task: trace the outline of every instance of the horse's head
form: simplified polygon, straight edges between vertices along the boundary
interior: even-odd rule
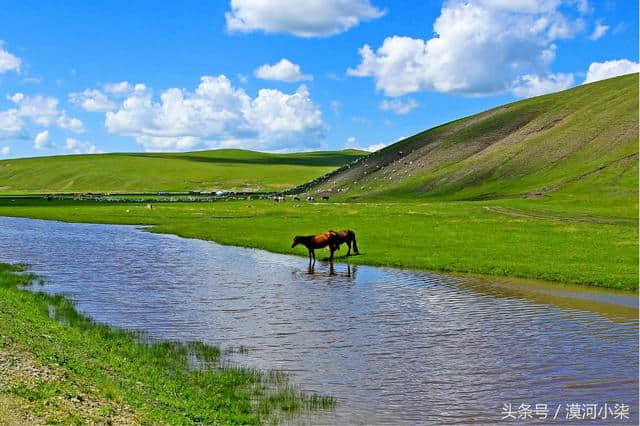
[[[297,245],[301,243],[301,236],[295,236],[292,243],[291,248],[293,248]]]

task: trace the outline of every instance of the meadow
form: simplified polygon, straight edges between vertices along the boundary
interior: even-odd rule
[[[19,424],[253,424],[276,421],[304,410],[330,409],[335,403],[332,397],[304,394],[288,384],[285,374],[232,367],[221,364],[221,352],[216,348],[199,343],[152,342],[140,335],[97,324],[77,313],[72,303],[63,297],[21,290],[18,286],[38,286],[37,277],[24,272],[25,266],[0,264],[0,423]],[[197,360],[197,369],[193,364],[193,359]]]
[[[119,193],[213,191],[219,190],[238,191],[279,191],[315,178],[359,157],[366,153],[356,150],[307,152],[288,154],[273,154],[242,150],[221,149],[217,150],[176,153],[119,153],[44,157],[0,160],[0,194],[57,193],[89,192],[96,193]]]
[[[2,197],[0,201],[0,215],[79,222],[144,225],[151,225],[149,231],[214,241],[227,245],[236,245],[307,256],[304,248],[291,249],[292,236],[318,233],[324,230],[350,228],[356,232],[361,255],[345,258],[345,247],[336,253],[338,262],[442,271],[542,279],[637,291],[638,283],[638,221],[627,209],[617,210],[614,204],[609,211],[601,204],[549,202],[521,199],[512,200],[456,201],[317,202],[313,203],[288,201],[281,203],[265,200],[186,203],[155,203],[151,210],[143,203],[102,203],[89,201],[26,199]],[[319,253],[319,258],[328,257]]]

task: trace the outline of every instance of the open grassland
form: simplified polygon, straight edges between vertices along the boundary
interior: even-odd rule
[[[21,273],[23,266],[0,264],[0,424],[28,424],[253,424],[274,420],[279,416],[290,416],[301,410],[331,408],[335,402],[329,397],[302,394],[287,384],[286,375],[220,366],[218,349],[199,343],[184,344],[172,343],[140,343],[141,336],[94,323],[76,312],[72,304],[62,297],[20,290],[17,286],[29,285],[34,276]],[[187,359],[197,359],[200,368],[195,368]]]
[[[182,153],[128,153],[76,155],[30,158],[0,161],[0,194],[93,192],[98,193],[111,192],[120,193],[169,191],[173,192],[197,190],[276,191],[291,187],[322,175],[361,156],[364,152],[353,150],[283,154],[272,154],[241,150],[214,150]]]
[[[141,203],[115,204],[77,201],[1,198],[0,215],[82,222],[154,225],[150,231],[216,241],[223,244],[261,248],[276,252],[306,255],[304,248],[290,249],[292,236],[317,233],[329,229],[351,228],[356,231],[362,255],[348,258],[353,263],[444,271],[533,278],[632,290],[638,290],[638,231],[637,216],[620,214],[614,205],[610,211],[598,204],[593,208],[587,201],[576,208],[568,203],[557,203],[523,199],[456,202],[457,201],[329,203],[288,202],[277,204],[270,201],[225,201],[205,203],[159,203],[148,209]],[[338,261],[347,261],[344,247],[337,253]]]

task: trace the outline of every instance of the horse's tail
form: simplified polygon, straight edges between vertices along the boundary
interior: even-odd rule
[[[357,245],[355,232],[351,231],[350,232],[352,236],[353,245],[353,249],[355,254],[359,254],[359,251]]]

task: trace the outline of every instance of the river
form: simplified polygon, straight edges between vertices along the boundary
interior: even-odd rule
[[[638,310],[637,295],[568,285],[535,283],[523,280],[475,278],[393,269],[320,262],[310,271],[304,258],[153,233],[134,226],[82,224],[0,217],[0,262],[25,262],[46,281],[33,290],[66,295],[76,303],[78,310],[100,322],[127,329],[143,331],[153,339],[201,341],[225,348],[244,347],[248,350],[228,355],[230,361],[246,366],[286,371],[301,389],[336,396],[338,404],[334,412],[300,418],[308,423],[495,423],[508,416],[510,403],[515,415],[522,414],[524,405],[547,404],[548,422],[564,423],[571,414],[570,404],[597,404],[601,411],[606,402],[612,420],[616,403],[630,406],[629,422],[638,424]]]

